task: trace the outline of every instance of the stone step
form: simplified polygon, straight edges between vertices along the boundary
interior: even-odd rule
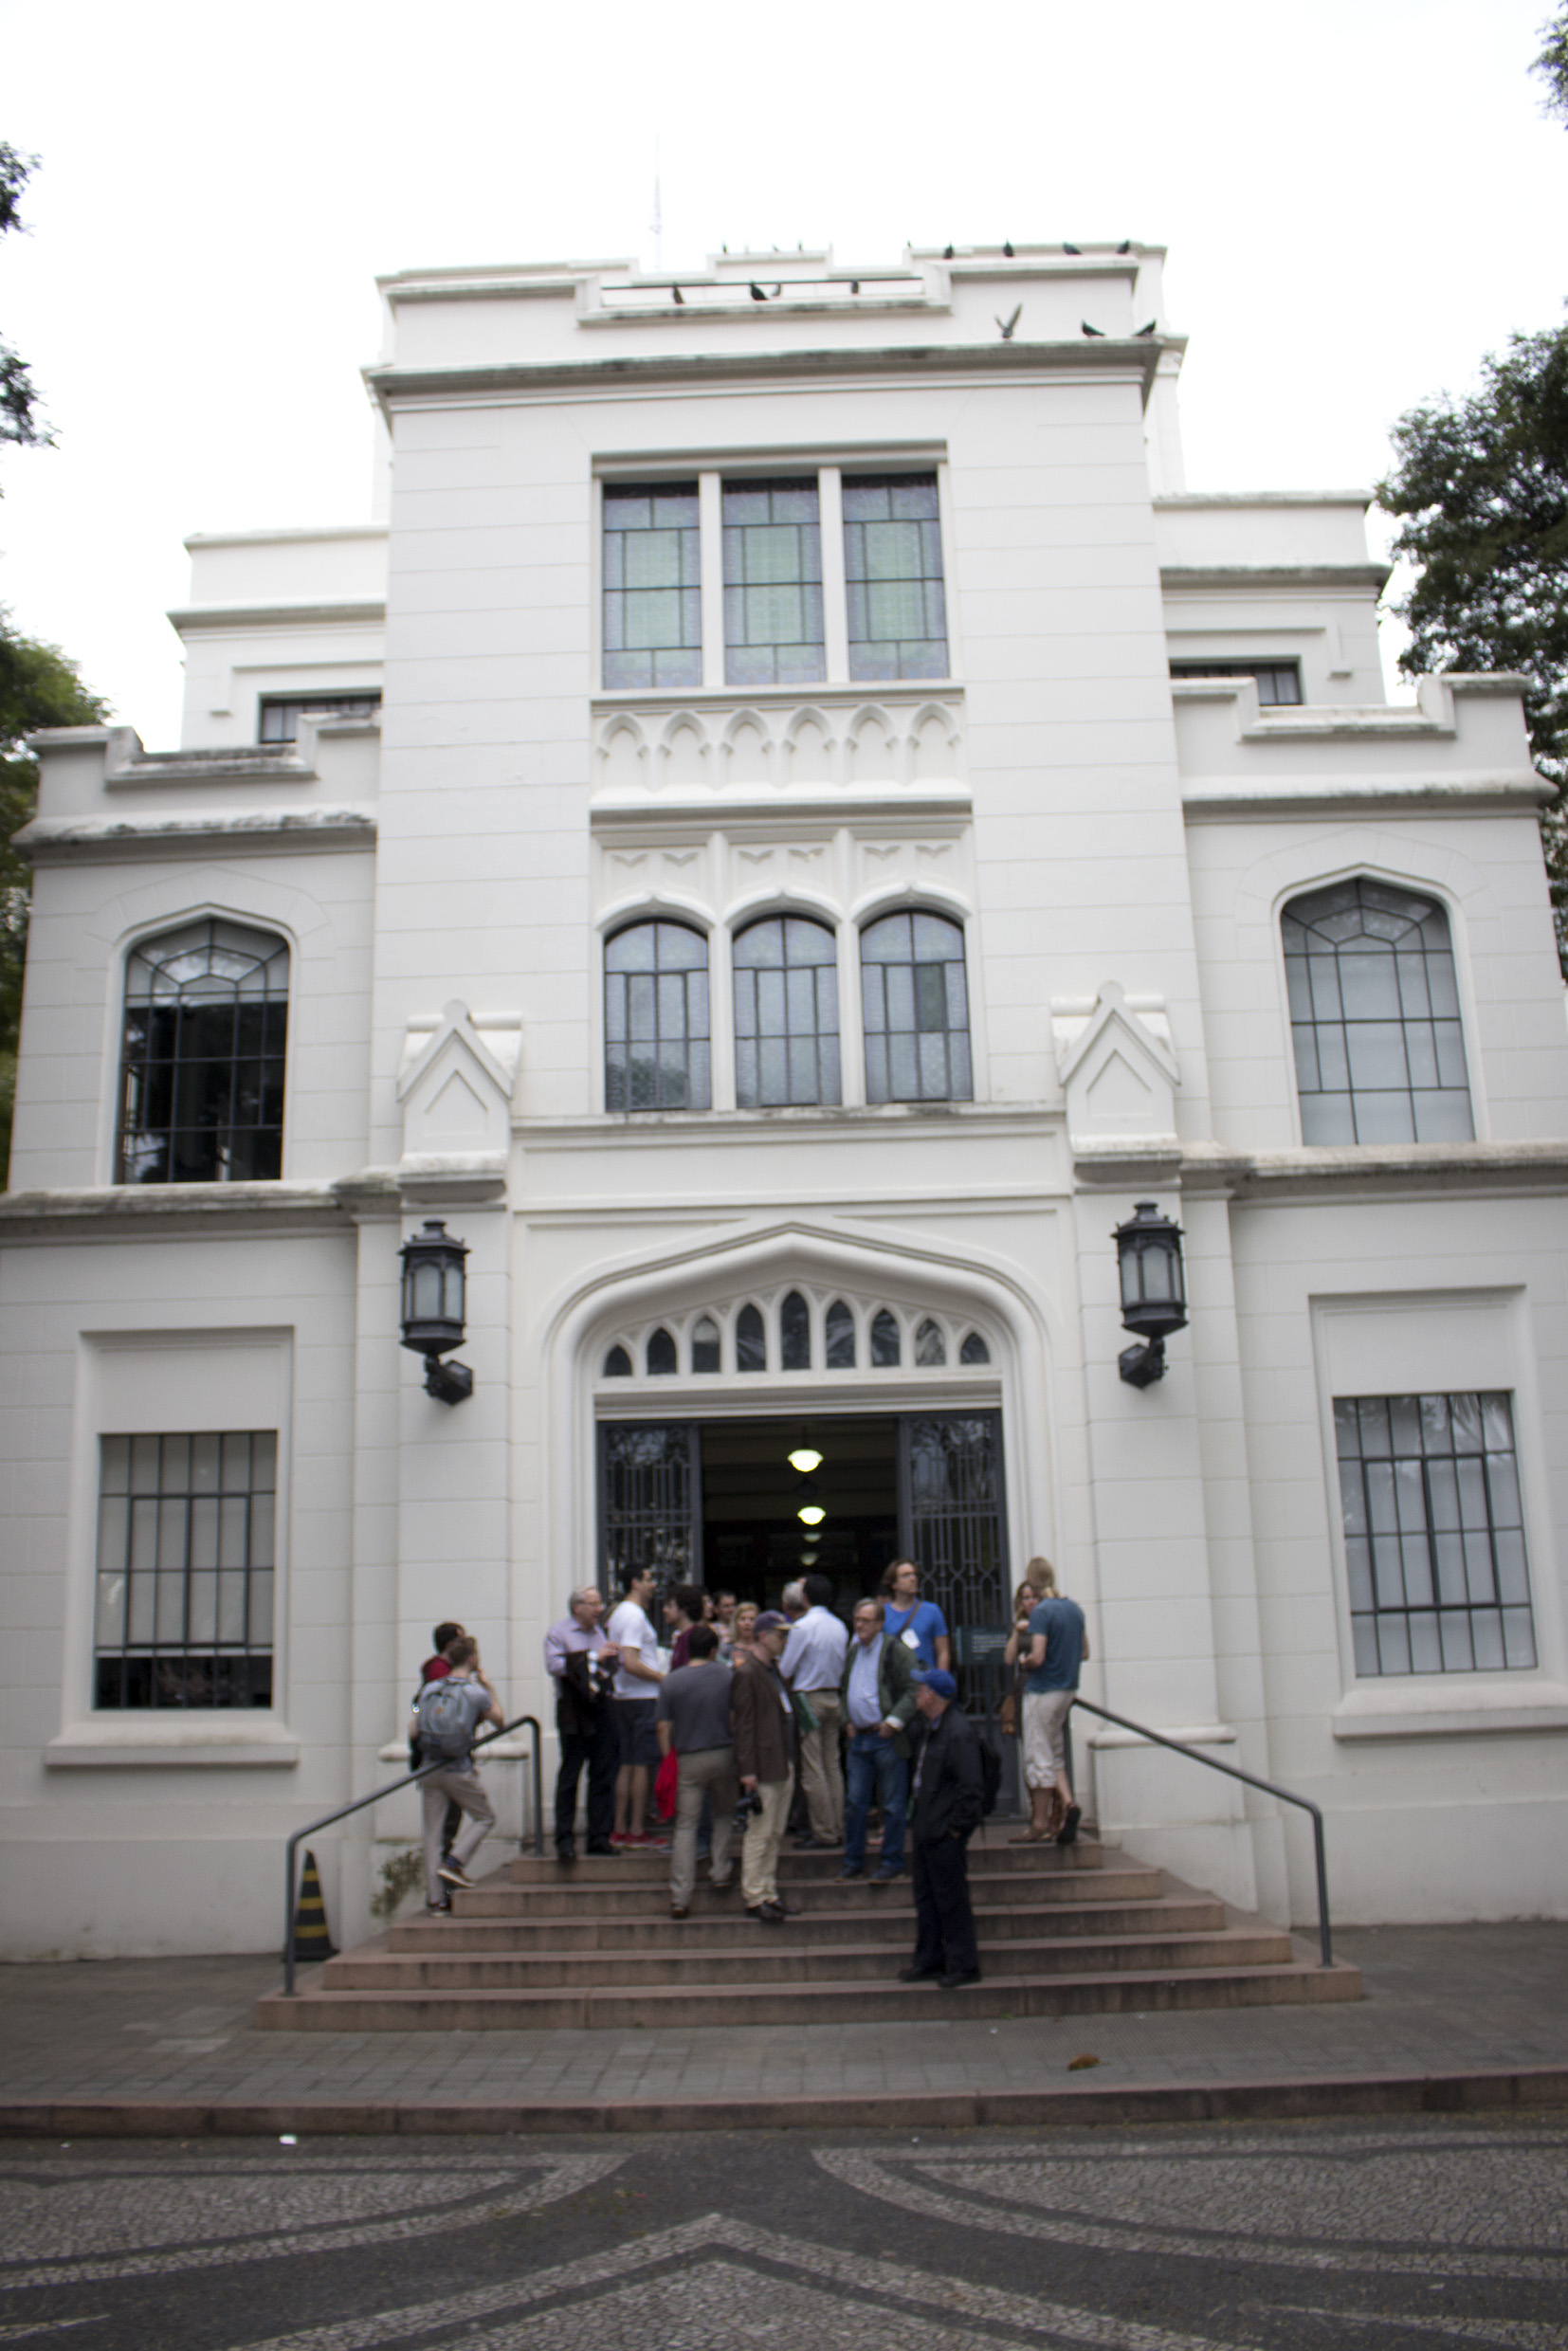
[[[1030,1976],[993,1974],[980,1985],[948,1996],[934,1985],[903,1986],[894,1981],[756,1985],[724,1980],[611,1989],[326,1992],[315,1983],[291,2000],[274,1993],[257,2002],[256,2024],[265,2030],[338,2032],[489,2031],[712,2027],[717,2017],[732,2032],[774,2024],[797,2029],[815,2023],[930,2022],[959,2017],[1051,2016],[1157,2012],[1359,1999],[1362,1988],[1358,1969],[1294,1959],[1278,1965]]]
[[[516,1919],[413,1919],[389,1929],[385,1946],[393,1953],[436,1955],[553,1952],[638,1953],[678,1949],[702,1952],[732,1940],[742,1913],[735,1888],[725,1897],[713,1897],[684,1922],[672,1921],[658,1895],[639,1917],[584,1918],[574,1910],[533,1911]],[[1093,1935],[1216,1931],[1225,1924],[1224,1905],[1211,1897],[1197,1897],[975,1906],[977,1927],[984,1941]],[[792,1929],[797,1941],[903,1945],[913,1931],[907,1883],[856,1906],[797,1912]]]
[[[544,1910],[585,1917],[641,1918],[668,1899],[669,1856],[661,1855],[657,1868],[625,1865],[625,1874],[588,1879],[580,1874],[583,1865],[557,1870],[549,1880],[519,1885],[501,1871],[483,1880],[472,1891],[453,1893],[453,1916],[465,1920],[528,1919]],[[972,1900],[977,1915],[984,1908],[1083,1900],[1085,1882],[1075,1873],[1022,1869],[1012,1873],[986,1872],[971,1880]],[[841,1910],[885,1899],[909,1904],[908,1875],[873,1889],[868,1881],[842,1881],[835,1873],[810,1877],[800,1872],[780,1880],[790,1903],[811,1912]],[[1093,1873],[1094,1899],[1154,1899],[1163,1890],[1158,1869],[1120,1867]],[[702,1864],[694,1896],[694,1912],[736,1899],[711,1893]],[[624,1865],[606,1863],[606,1872],[619,1872]]]
[[[323,1991],[432,1991],[458,1997],[471,1991],[589,1989],[599,1998],[620,1991],[632,2002],[647,1988],[684,1986],[698,1971],[735,1985],[830,1985],[893,1980],[913,1939],[907,1932],[900,1950],[882,1944],[802,1944],[786,1924],[769,1927],[743,1918],[731,1942],[701,1953],[669,1949],[609,1958],[604,1954],[549,1952],[422,1956],[363,1950],[328,1960],[320,1977]],[[1275,1929],[1222,1927],[1211,1933],[1055,1938],[980,1946],[982,1968],[990,1956],[1010,1975],[1037,1979],[1058,1975],[1195,1970],[1289,1964],[1293,1953],[1288,1936]]]
[[[571,1883],[588,1886],[649,1881],[668,1873],[669,1850],[627,1849],[607,1856],[580,1854],[574,1863],[560,1863],[553,1856],[521,1855],[503,1865],[506,1877],[519,1886]],[[991,1829],[988,1842],[977,1836],[970,1845],[968,1855],[970,1881],[994,1873],[1012,1875],[1027,1871],[1050,1876],[1102,1870],[1106,1865],[1103,1850],[1096,1842],[1082,1838],[1071,1848],[1014,1845],[1006,1833]],[[843,1865],[842,1850],[797,1852],[786,1845],[777,1858],[780,1879],[811,1879],[833,1875]],[[869,1862],[874,1866],[878,1848],[872,1844]]]

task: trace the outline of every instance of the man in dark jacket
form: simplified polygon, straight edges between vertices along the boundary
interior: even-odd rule
[[[611,1855],[617,1850],[611,1844],[618,1755],[617,1735],[611,1692],[620,1655],[599,1629],[604,1604],[597,1588],[586,1585],[572,1593],[568,1614],[548,1630],[543,1657],[555,1688],[560,1762],[555,1803],[556,1858],[564,1863],[574,1860],[577,1791],[585,1763],[589,1774],[587,1814],[589,1854]]]
[[[956,1704],[957,1683],[945,1669],[916,1671],[917,1707],[925,1728],[916,1757],[910,1821],[913,1886],[917,1913],[917,1946],[911,1966],[900,1972],[900,1981],[914,1982],[935,1977],[941,1989],[954,1990],[981,1980],[967,1875],[967,1840],[983,1816],[982,1765],[975,1733],[965,1713]]]

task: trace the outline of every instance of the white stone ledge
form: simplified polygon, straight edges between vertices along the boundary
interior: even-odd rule
[[[1217,1142],[1185,1144],[1181,1161],[1181,1187],[1184,1194],[1212,1194],[1253,1204],[1318,1197],[1341,1199],[1430,1194],[1559,1193],[1568,1183],[1568,1139],[1521,1141],[1301,1147],[1267,1153],[1238,1152]]]
[[[1533,811],[1552,800],[1555,789],[1533,769],[1439,776],[1398,777],[1364,773],[1291,779],[1186,777],[1181,786],[1182,810],[1189,820],[1253,819],[1271,814],[1352,812],[1364,815],[1384,810],[1406,814],[1426,812],[1450,814],[1472,810],[1489,814]]]
[[[64,819],[36,818],[13,836],[12,847],[34,866],[125,859],[142,859],[184,853],[209,854],[215,847],[227,852],[243,851],[371,849],[377,840],[376,818],[368,810],[353,807],[317,807],[308,809],[211,811],[189,815],[138,818]]]
[[[216,1709],[208,1714],[154,1711],[145,1715],[113,1714],[94,1715],[69,1724],[45,1746],[43,1759],[47,1769],[83,1768],[297,1766],[301,1740],[279,1717],[241,1710],[228,1716]]]
[[[1343,1698],[1329,1718],[1333,1736],[1340,1741],[1479,1735],[1491,1736],[1568,1729],[1568,1685],[1534,1678],[1504,1683],[1462,1674],[1358,1686]]]
[[[243,630],[262,627],[318,627],[335,624],[363,625],[383,623],[386,613],[385,600],[355,599],[347,600],[179,608],[169,611],[167,617],[181,637],[205,630]]]
[[[1221,1722],[1161,1729],[1160,1738],[1178,1746],[1194,1748],[1236,1744],[1237,1735],[1233,1726]],[[1144,1736],[1113,1724],[1097,1724],[1087,1742],[1092,1749],[1148,1748],[1158,1743]]]

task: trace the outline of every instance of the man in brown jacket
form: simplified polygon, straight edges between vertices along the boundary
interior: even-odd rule
[[[732,1684],[730,1712],[736,1771],[743,1794],[760,1800],[748,1821],[741,1854],[742,1891],[748,1914],[765,1923],[778,1923],[788,1916],[777,1895],[776,1859],[788,1817],[794,1779],[795,1721],[791,1698],[777,1668],[791,1628],[787,1617],[771,1610],[757,1616],[751,1654],[737,1659]]]

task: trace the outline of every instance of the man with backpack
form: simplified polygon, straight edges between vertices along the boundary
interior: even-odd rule
[[[987,1773],[978,1738],[964,1710],[957,1704],[957,1683],[949,1671],[916,1670],[917,1708],[924,1726],[914,1768],[910,1818],[913,1888],[917,1914],[917,1945],[911,1964],[900,1973],[899,1981],[912,1983],[934,1978],[941,1989],[951,1991],[979,1982],[980,1971],[967,1874],[967,1841],[986,1813]]]
[[[464,1634],[447,1645],[448,1674],[427,1684],[418,1702],[418,1736],[426,1763],[440,1761],[441,1767],[424,1779],[421,1787],[428,1909],[444,1910],[450,1906],[447,1887],[471,1887],[466,1865],[495,1823],[495,1813],[471,1759],[475,1733],[483,1722],[504,1727],[504,1715],[488,1680],[480,1668],[478,1643]],[[442,1822],[447,1802],[455,1803],[466,1817],[448,1857],[442,1859]]]

